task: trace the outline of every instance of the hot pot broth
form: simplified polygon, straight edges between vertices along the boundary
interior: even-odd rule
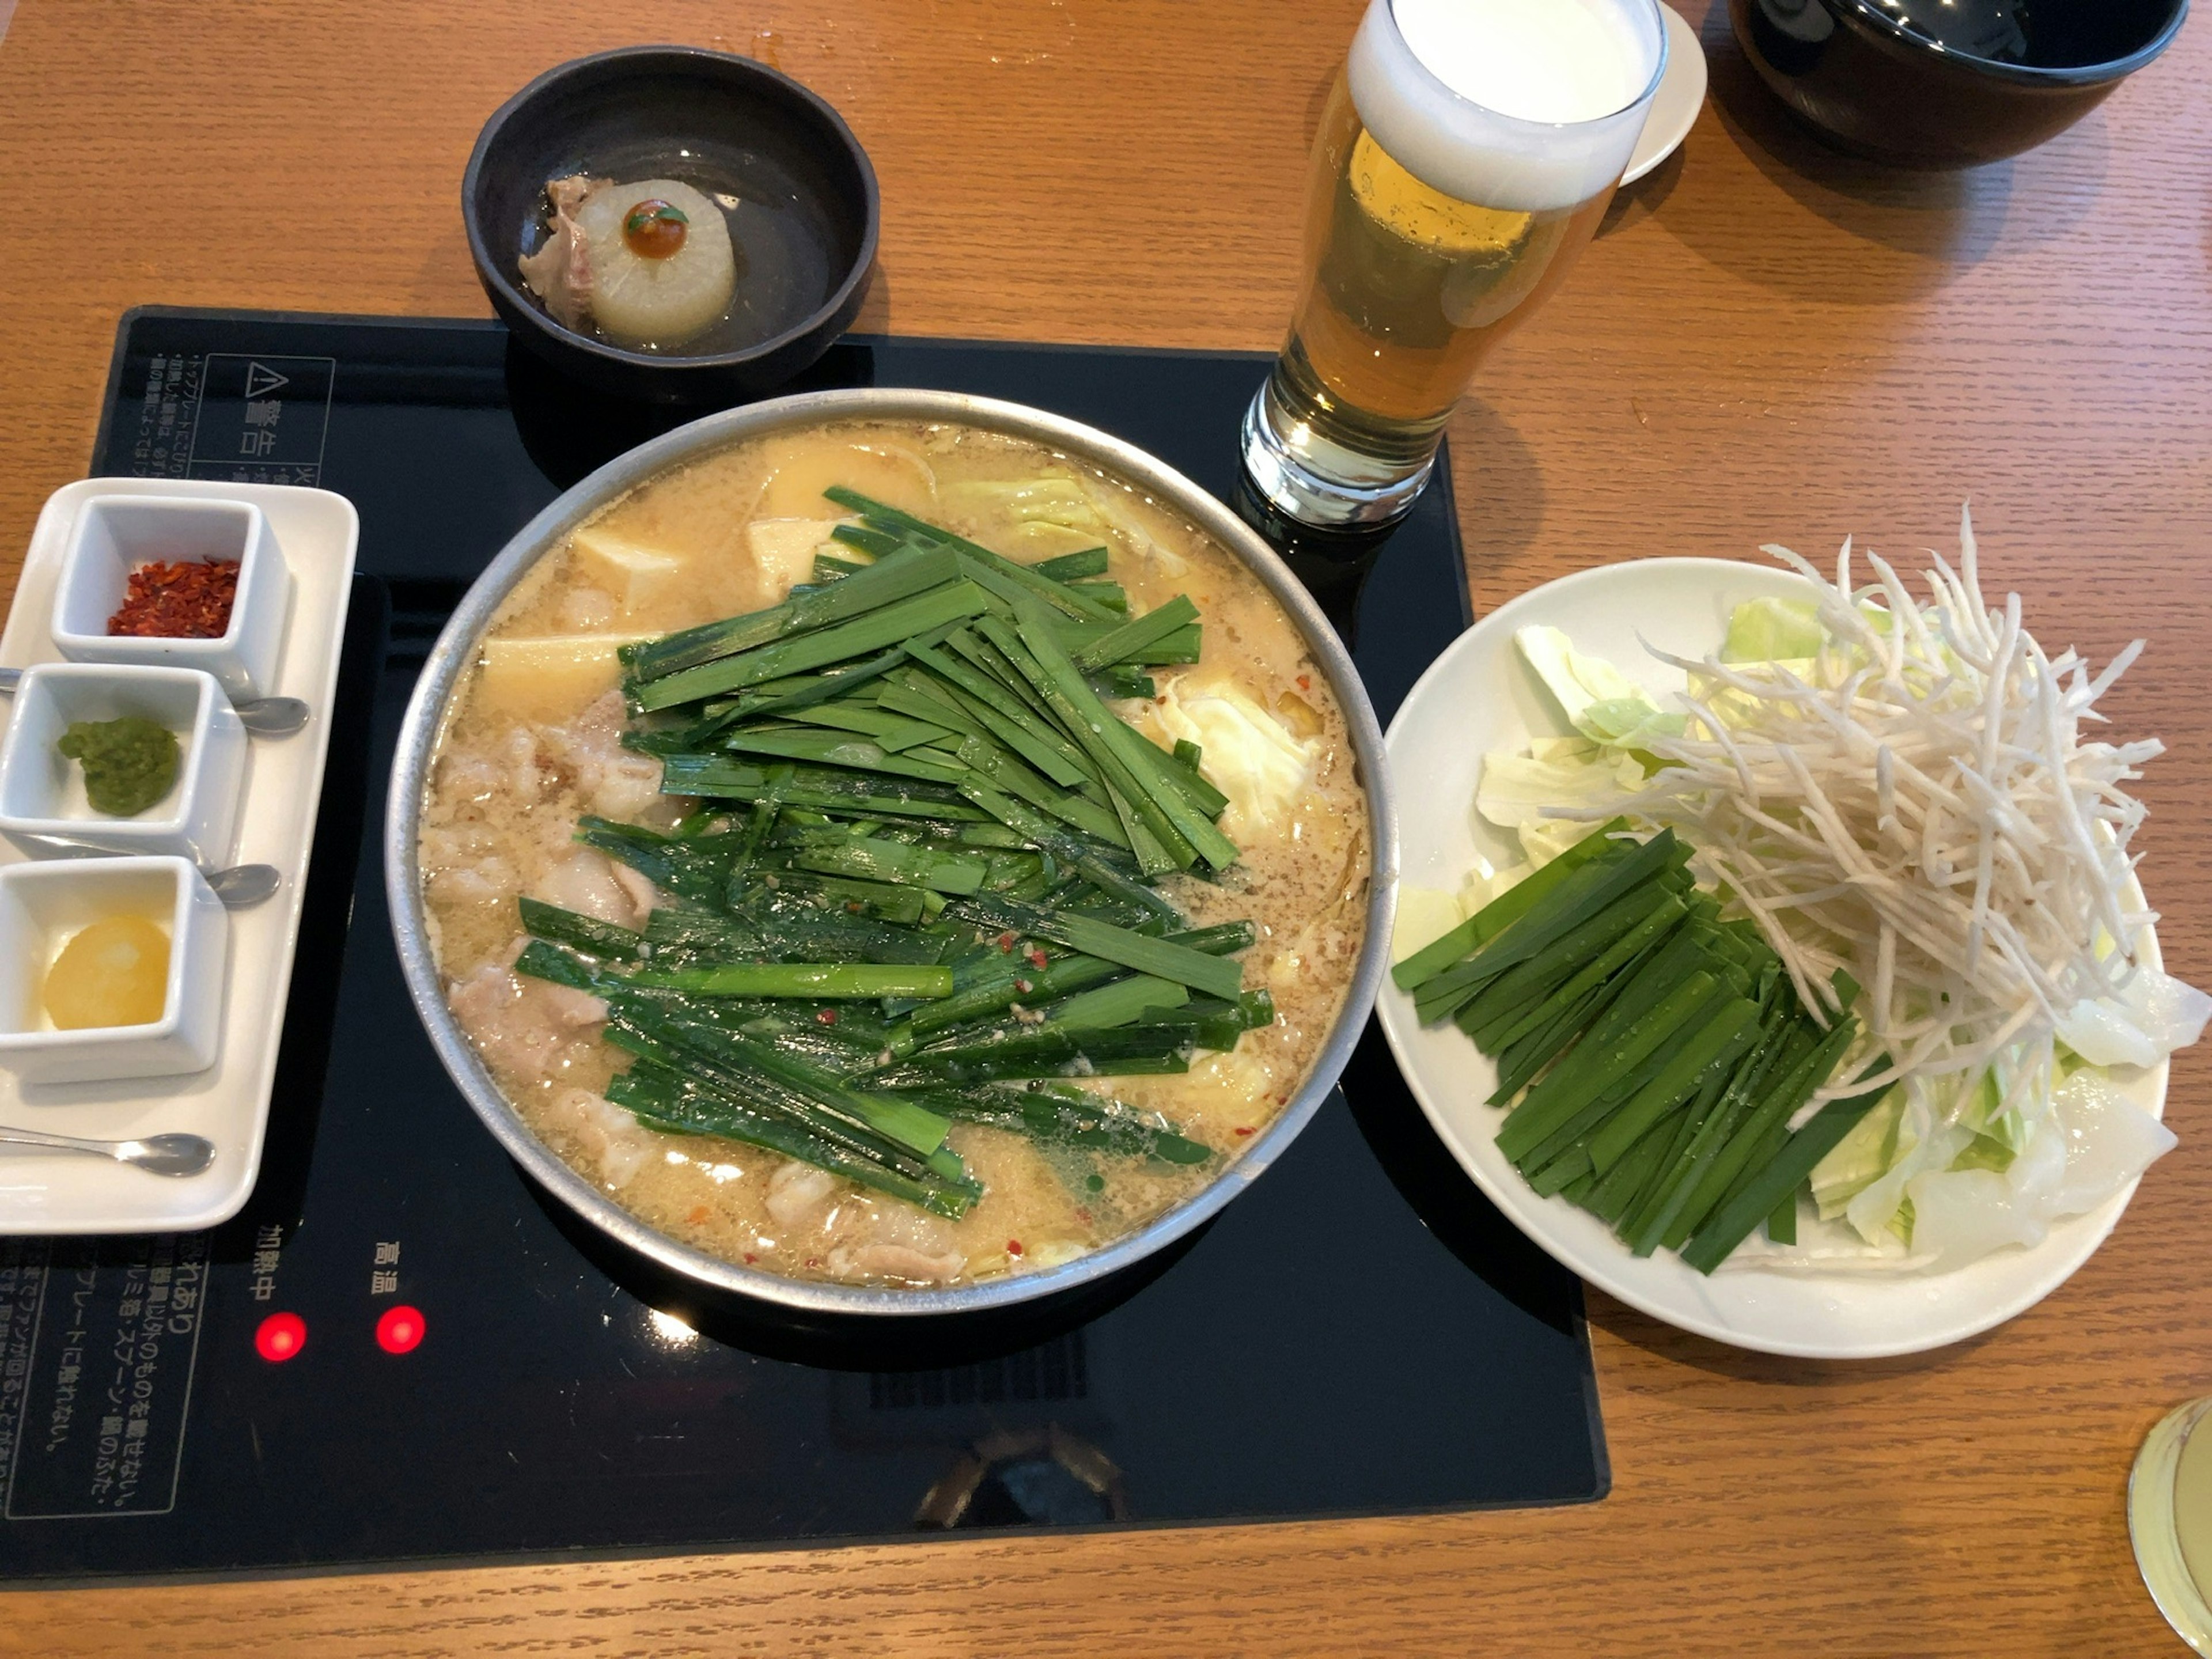
[[[501,1088],[548,1146],[650,1226],[718,1257],[797,1277],[898,1285],[950,1284],[1067,1261],[1132,1231],[1209,1184],[1294,1094],[1340,1008],[1362,941],[1370,868],[1364,811],[1344,719],[1291,621],[1243,566],[1186,522],[1085,467],[1025,440],[952,426],[845,423],[743,443],[659,477],[609,507],[544,559],[500,611],[450,708],[422,815],[420,854],[431,936],[453,1011]],[[521,899],[626,929],[682,930],[694,902],[577,837],[580,820],[712,836],[761,826],[761,857],[774,862],[808,836],[848,835],[856,818],[663,793],[662,761],[623,742],[698,714],[631,715],[623,705],[617,647],[765,608],[869,557],[830,533],[859,520],[822,493],[838,485],[1029,565],[1105,546],[1103,598],[1117,587],[1132,619],[1186,595],[1199,615],[1197,660],[1119,670],[1151,677],[1152,695],[1117,697],[1108,706],[1162,749],[1197,743],[1200,774],[1228,801],[1217,820],[1237,856],[1221,871],[1168,872],[1152,883],[1182,915],[1176,929],[1249,921],[1254,943],[1238,953],[1243,991],[1271,997],[1273,1020],[1179,1057],[1188,1070],[1117,1075],[1115,1060],[1076,1059],[1043,1087],[1087,1091],[1114,1133],[1068,1134],[1066,1117],[1016,1127],[954,1115],[945,1139],[966,1182],[958,1213],[939,1213],[754,1143],[649,1128],[619,1104],[633,1054],[607,1039],[607,1005],[582,983],[560,984],[527,971],[551,946],[526,939]],[[1066,951],[1048,941],[961,918],[968,907],[1073,878],[1024,851],[1021,836],[989,823],[930,849],[990,866],[990,884],[971,896],[933,894],[933,951],[964,980],[996,952],[1046,970]],[[857,1088],[916,1080],[899,1055],[835,1050],[924,1000],[776,1004],[822,1022],[786,1045],[834,1060]],[[921,1034],[921,1048],[987,1027],[1024,1037],[1066,1006],[1040,995],[966,1025]],[[852,912],[854,901],[802,872],[761,900]],[[770,720],[744,729],[835,741],[868,734]],[[657,966],[650,956],[597,965],[623,975]],[[717,1001],[733,1024],[766,1004]],[[772,769],[775,757],[740,753],[731,763]],[[899,715],[860,702],[864,721]],[[1184,1163],[1130,1148],[1174,1147]],[[1147,1143],[1128,1126],[1173,1133]],[[883,835],[914,836],[888,817]]]

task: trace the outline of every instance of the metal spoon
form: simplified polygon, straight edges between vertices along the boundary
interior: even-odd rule
[[[272,864],[252,863],[199,872],[215,896],[228,909],[237,910],[252,908],[271,897],[282,886],[281,871]],[[18,841],[62,849],[112,854],[118,850],[112,847],[51,835],[19,836]]]
[[[234,910],[244,909],[260,904],[274,895],[281,885],[281,872],[273,865],[262,863],[234,866],[203,874],[210,887],[226,908]]]
[[[287,696],[270,696],[234,702],[233,709],[247,730],[263,735],[285,735],[301,728],[310,716],[309,705],[302,699]],[[12,695],[24,672],[19,668],[0,668],[0,695]]]
[[[208,1169],[216,1155],[212,1141],[195,1134],[173,1133],[117,1141],[79,1138],[0,1126],[0,1143],[12,1143],[97,1154],[166,1176],[190,1176]]]
[[[234,703],[234,711],[247,731],[266,736],[287,735],[306,725],[310,714],[309,705],[302,699],[287,696],[266,696]]]

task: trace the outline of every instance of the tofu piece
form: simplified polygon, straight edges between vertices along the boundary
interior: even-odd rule
[[[586,526],[573,533],[571,545],[580,572],[613,598],[623,614],[630,616],[677,590],[683,579],[687,562],[682,556],[635,541],[606,530]]]
[[[483,645],[477,703],[483,709],[525,719],[562,716],[574,712],[619,683],[620,665],[616,654],[619,647],[657,636],[649,633],[628,632],[585,635],[489,639]]]
[[[811,580],[813,559],[817,550],[835,547],[830,532],[845,520],[839,518],[773,518],[755,520],[747,528],[748,545],[757,570],[763,605],[781,603],[793,586]]]
[[[818,515],[830,505],[822,492],[832,485],[842,485],[882,502],[927,518],[937,507],[934,473],[919,453],[892,444],[841,442],[810,434],[789,441],[781,455],[772,459],[773,469],[755,511],[760,517],[795,518]]]

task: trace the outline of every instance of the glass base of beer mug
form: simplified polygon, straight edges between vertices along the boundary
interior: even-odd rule
[[[2131,1470],[2128,1488],[2129,1531],[2139,1569],[2158,1608],[2178,1634],[2197,1654],[2212,1656],[2212,1395],[2182,1405],[2166,1416],[2147,1435]]]
[[[1249,406],[1241,431],[1244,471],[1255,494],[1290,520],[1322,530],[1372,530],[1394,523],[1412,508],[1435,466],[1435,447],[1416,462],[1384,461],[1358,453],[1322,435],[1313,424],[1282,406],[1273,375]]]

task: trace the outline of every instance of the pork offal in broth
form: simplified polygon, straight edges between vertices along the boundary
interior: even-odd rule
[[[614,503],[544,558],[498,613],[448,714],[423,811],[419,850],[433,942],[453,1011],[501,1088],[547,1146],[650,1226],[720,1258],[800,1278],[908,1286],[958,1283],[1065,1262],[1132,1231],[1211,1183],[1295,1094],[1342,1005],[1363,939],[1371,851],[1345,720],[1292,623],[1250,573],[1188,523],[1094,471],[1035,443],[960,427],[845,423],[746,442],[672,471]]]

